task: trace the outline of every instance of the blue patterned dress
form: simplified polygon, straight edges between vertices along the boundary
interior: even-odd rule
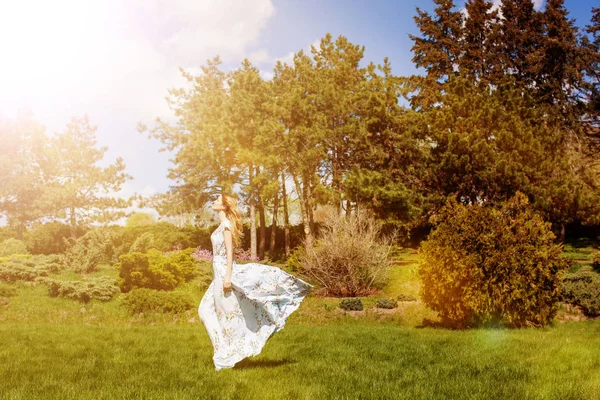
[[[213,250],[213,280],[207,289],[199,305],[198,311],[200,319],[206,328],[214,349],[213,361],[217,371],[232,367],[242,359],[259,354],[266,342],[273,333],[283,329],[287,317],[295,311],[313,286],[306,282],[276,267],[257,263],[238,264],[233,260],[231,279],[233,289],[224,293],[223,282],[227,269],[226,249],[223,233],[224,229],[231,229],[230,220],[225,220],[211,235]]]

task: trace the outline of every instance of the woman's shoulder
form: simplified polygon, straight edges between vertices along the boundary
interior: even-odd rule
[[[227,228],[231,230],[231,221],[229,219],[225,219],[223,222],[224,229],[225,228]]]

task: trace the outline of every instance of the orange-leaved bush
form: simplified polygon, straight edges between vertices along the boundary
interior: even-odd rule
[[[455,199],[449,200],[436,219],[436,227],[421,245],[420,252],[422,260],[418,271],[422,280],[421,297],[425,304],[438,313],[444,325],[455,328],[465,328],[486,325],[497,325],[510,327],[541,326],[550,323],[557,310],[557,303],[560,298],[560,272],[568,267],[569,261],[561,255],[563,244],[555,244],[550,225],[530,209],[528,198],[518,191],[515,196],[502,204],[500,208],[484,205],[460,205]]]

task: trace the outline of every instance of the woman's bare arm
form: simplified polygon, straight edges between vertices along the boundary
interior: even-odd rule
[[[223,234],[226,247],[227,262],[227,266],[226,277],[230,278],[232,273],[233,253],[233,244],[232,235],[231,231],[227,228],[225,228]]]

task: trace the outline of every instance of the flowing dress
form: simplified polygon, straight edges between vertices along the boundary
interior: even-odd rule
[[[213,280],[207,289],[199,305],[198,311],[200,319],[204,325],[212,343],[214,351],[213,362],[217,371],[232,367],[242,359],[259,354],[266,342],[273,333],[283,329],[288,316],[295,311],[313,286],[306,282],[276,267],[258,263],[237,264],[233,259],[231,277],[232,289],[224,293],[223,282],[227,269],[226,247],[223,233],[225,229],[231,229],[231,223],[226,218],[211,235],[213,250]]]

